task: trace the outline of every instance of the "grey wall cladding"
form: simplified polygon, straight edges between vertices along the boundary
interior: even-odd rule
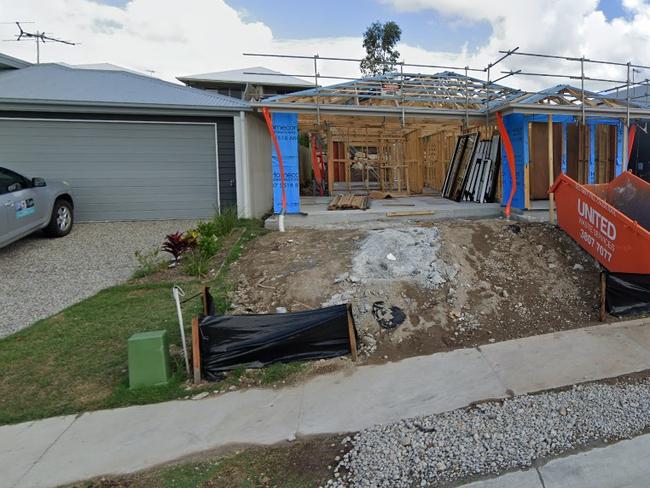
[[[12,120],[0,120],[0,164],[30,176],[42,176],[46,178],[67,180],[72,186],[78,221],[106,220],[145,220],[187,218],[210,218],[217,208],[216,162],[214,119],[208,124],[72,121]],[[236,202],[235,187],[230,188],[229,181],[234,178],[235,158],[232,118],[221,118],[216,121],[218,125],[222,204]]]
[[[235,153],[235,142],[233,118],[227,119],[219,119],[217,131],[218,135],[219,176],[220,184],[219,188],[220,192],[221,209],[224,210],[230,207],[236,207],[237,203],[236,186]]]

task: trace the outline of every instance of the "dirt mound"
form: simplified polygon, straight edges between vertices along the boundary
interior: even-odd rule
[[[284,233],[271,233],[256,240],[232,268],[234,313],[273,312],[280,306],[295,311],[348,301],[352,303],[355,320],[367,361],[377,362],[567,329],[593,324],[597,319],[598,291],[598,270],[593,260],[560,230],[545,223],[514,224],[501,219],[476,221],[457,220],[425,225],[400,225],[380,230],[294,230]],[[372,311],[378,301],[389,307],[399,307],[406,320],[390,331],[380,326]]]

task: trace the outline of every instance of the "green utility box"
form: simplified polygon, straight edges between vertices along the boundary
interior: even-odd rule
[[[128,340],[128,361],[129,385],[131,389],[139,387],[166,384],[170,377],[170,363],[167,333],[165,330],[137,333],[131,336]]]

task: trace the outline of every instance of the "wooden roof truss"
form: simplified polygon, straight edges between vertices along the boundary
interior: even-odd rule
[[[371,78],[365,78],[335,85],[305,90],[291,94],[272,97],[265,100],[264,105],[271,107],[278,104],[286,105],[353,106],[367,106],[379,108],[383,106],[394,107],[443,108],[441,109],[483,111],[492,106],[509,101],[523,94],[521,91],[495,84],[488,85],[482,80],[447,71],[435,74],[391,73]]]

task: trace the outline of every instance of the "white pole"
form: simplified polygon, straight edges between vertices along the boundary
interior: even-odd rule
[[[190,375],[190,367],[187,348],[184,327],[182,314],[180,301],[180,297],[185,295],[182,289],[175,285],[172,289],[172,293],[175,301],[177,314],[179,323],[180,331],[182,342],[183,352],[187,374]]]

